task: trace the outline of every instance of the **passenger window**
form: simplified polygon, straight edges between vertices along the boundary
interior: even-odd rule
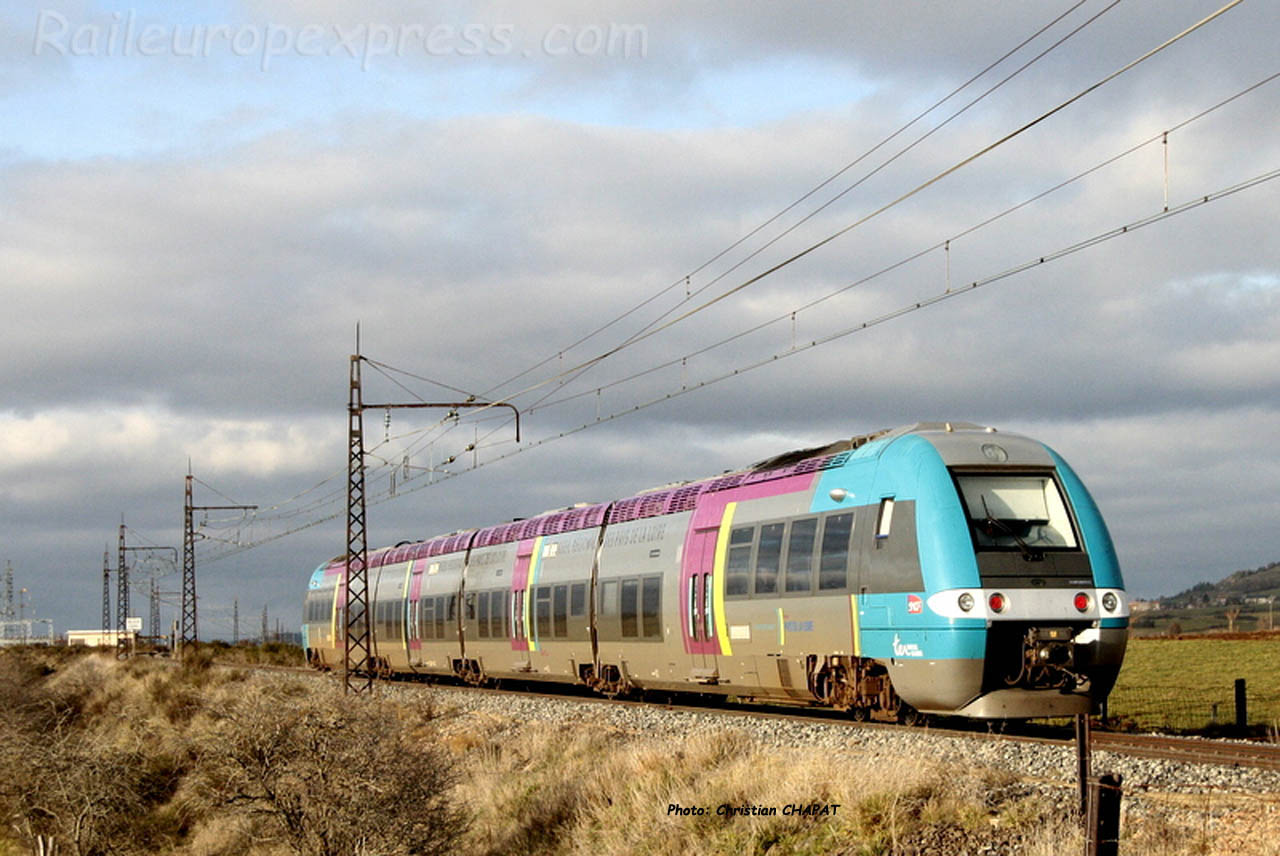
[[[490,619],[491,637],[496,638],[502,638],[507,635],[505,629],[506,625],[507,600],[506,592],[496,591],[491,594]]]
[[[713,606],[712,577],[708,574],[703,574],[702,579],[703,609],[703,620],[704,639],[711,640],[715,635],[715,622]]]
[[[614,580],[604,582],[601,587],[600,604],[600,614],[607,616],[612,616],[617,614],[617,604],[618,582]]]
[[[620,609],[622,629],[622,637],[627,638],[633,638],[639,636],[638,615],[638,607],[639,581],[635,579],[621,581],[620,596]]]
[[[698,592],[698,581],[699,577],[696,575],[689,578],[688,603],[688,622],[690,639],[697,640],[703,638],[698,620],[699,615]]]
[[[848,587],[847,574],[850,543],[854,517],[851,512],[828,516],[824,522],[819,572],[819,590],[838,590]]]
[[[749,594],[750,560],[755,531],[753,527],[737,528],[731,531],[725,570],[725,596],[744,595]]]
[[[568,636],[567,624],[568,620],[568,585],[557,585],[554,590],[553,616],[554,624],[554,635],[558,638],[563,638]]]
[[[488,638],[490,634],[489,618],[490,600],[490,596],[488,592],[483,592],[478,594],[478,603],[477,607],[478,619],[479,637],[484,638]]]
[[[440,639],[445,639],[445,624],[446,618],[444,598],[441,596],[434,598],[435,604],[435,638]]]
[[[570,600],[569,613],[571,617],[584,617],[586,613],[585,605],[586,589],[586,583],[577,583],[571,585],[570,592]]]
[[[760,540],[755,569],[755,593],[770,595],[777,593],[783,535],[785,527],[784,523],[771,523],[761,527]]]
[[[876,536],[877,539],[884,539],[889,537],[891,527],[894,505],[894,499],[890,497],[881,500],[877,523]]]
[[[661,576],[651,576],[643,578],[642,585],[642,624],[643,636],[647,638],[660,638],[662,634],[660,618],[661,584]]]
[[[534,639],[541,639],[544,634],[548,637],[552,637],[551,610],[552,587],[548,586],[538,586],[535,595],[535,614]]]
[[[797,592],[812,592],[813,554],[817,528],[817,517],[792,521],[788,545],[785,588],[788,593]]]
[[[465,618],[468,623],[475,621],[476,617],[476,594],[470,593],[465,596]]]

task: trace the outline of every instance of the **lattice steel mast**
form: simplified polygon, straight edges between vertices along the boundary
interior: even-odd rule
[[[127,628],[127,619],[130,611],[129,594],[129,576],[126,564],[126,528],[122,517],[122,521],[119,527],[118,540],[117,587],[117,618],[116,625],[118,645],[123,645]]]
[[[102,589],[103,593],[102,606],[102,631],[105,639],[105,635],[110,631],[111,627],[110,592],[110,581],[109,548],[104,548],[104,554],[102,580]]]
[[[520,440],[519,411],[510,403],[469,400],[462,402],[429,402],[364,404],[362,395],[359,338],[357,329],[356,353],[350,356],[348,418],[348,471],[346,544],[343,583],[345,589],[344,628],[344,691],[358,693],[371,690],[373,682],[372,654],[367,577],[367,541],[363,430],[363,412],[370,409],[378,410],[436,408],[507,407],[515,413],[515,439]]]
[[[350,356],[348,420],[348,472],[345,564],[343,582],[345,589],[344,630],[344,691],[357,693],[371,689],[373,677],[371,658],[371,638],[368,614],[366,504],[363,452],[363,409],[360,365],[362,357],[358,353]]]
[[[193,517],[195,511],[226,510],[250,511],[258,508],[254,505],[198,506],[193,504],[193,476],[189,470],[185,478],[183,569],[180,633],[179,642],[181,656],[185,657],[189,647],[194,645],[198,640],[196,583],[195,578],[195,535]]]

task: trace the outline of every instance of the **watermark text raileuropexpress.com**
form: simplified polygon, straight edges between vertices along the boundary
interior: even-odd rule
[[[582,24],[550,24],[537,33],[520,33],[514,24],[383,23],[229,24],[181,24],[141,21],[135,10],[119,11],[98,20],[76,22],[56,10],[44,9],[36,16],[33,53],[83,57],[172,57],[207,58],[219,54],[255,59],[260,70],[267,71],[277,57],[330,57],[355,61],[366,71],[375,59],[420,56],[496,57],[507,56],[586,57],[620,59],[645,59],[648,49],[648,32],[646,26],[613,22]]]

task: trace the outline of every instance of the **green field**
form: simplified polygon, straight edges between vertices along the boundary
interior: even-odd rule
[[[1130,638],[1122,671],[1108,702],[1108,716],[1142,729],[1189,730],[1234,723],[1234,680],[1243,677],[1247,685],[1248,719],[1251,726],[1275,732],[1280,726],[1280,636],[1253,639],[1184,638],[1180,639]]]
[[[1230,629],[1225,606],[1204,607],[1187,607],[1135,613],[1131,620],[1131,628],[1136,635],[1145,636],[1165,635],[1183,633],[1224,632]],[[1233,630],[1240,632],[1264,631],[1271,628],[1275,617],[1273,608],[1264,605],[1241,606]]]

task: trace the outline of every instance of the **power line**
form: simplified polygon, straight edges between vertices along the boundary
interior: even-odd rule
[[[990,146],[974,155],[973,155],[946,171],[941,173],[929,182],[927,182],[908,194],[899,198],[899,201],[914,193],[918,192],[932,183],[937,181],[942,177],[958,169],[966,163],[970,162],[985,153],[997,146],[1038,123],[1064,108],[1075,101],[1083,97],[1087,94],[1127,71],[1146,59],[1151,57],[1160,51],[1193,32],[1200,27],[1222,14],[1226,11],[1238,4],[1241,0],[1234,0],[1234,2],[1229,3],[1211,15],[1203,19],[1199,22],[1186,29],[1177,35],[1167,40],[1163,43],[1140,57],[1132,61],[1125,66],[1109,75],[1061,104],[1029,123],[1028,123]],[[594,424],[605,421],[609,421],[627,413],[635,411],[659,402],[684,393],[693,389],[702,387],[737,374],[744,370],[749,370],[758,366],[754,365],[736,371],[732,374],[702,382],[686,389],[683,389],[676,393],[672,394],[647,402],[641,404],[628,410],[620,411],[610,415],[606,418],[600,419],[595,423],[589,423],[573,430],[567,433],[576,433],[584,428]],[[328,515],[317,520],[313,520],[292,528],[286,531],[252,543],[240,546],[236,549],[224,554],[219,554],[208,561],[213,561],[239,551],[239,549],[246,549],[253,546],[280,538],[286,535],[294,533],[329,520],[335,519],[340,514],[335,511],[335,513]],[[1040,198],[1074,180],[1080,176],[1069,180],[1037,196],[1025,201],[1019,205],[1005,211],[961,233],[957,237],[968,234],[974,230],[1004,216],[1011,211],[1015,210],[1019,207],[1024,206]],[[398,372],[418,380],[447,387],[464,394],[469,394],[462,390],[442,384],[429,378],[422,377],[414,374],[379,363],[378,366],[384,367],[388,370]],[[409,432],[410,435],[415,434],[420,435],[420,439],[414,442],[416,443],[427,442],[428,440],[432,443],[438,442],[440,438],[431,438],[429,433],[439,426],[438,422],[436,426],[431,426],[426,429],[420,429],[414,432]],[[831,236],[818,244],[811,247],[804,252],[811,252],[822,244],[831,240],[835,237],[851,229],[875,215],[874,213],[849,226],[842,230],[834,236]],[[375,473],[380,472],[384,472],[389,469],[394,472],[399,465],[385,459],[384,458],[381,466],[371,471]],[[478,468],[480,464],[478,463],[470,467],[466,467],[455,472],[444,472],[439,480],[442,481],[464,472],[468,472],[472,469]],[[526,447],[522,447],[512,452],[491,460],[499,460],[504,459],[533,446],[540,445],[544,442],[548,442],[550,439],[545,439]],[[400,493],[409,493],[423,488],[436,482],[429,480],[424,484],[420,484],[412,487],[403,489]],[[714,300],[721,300],[728,296],[735,291],[740,290],[754,281],[758,281],[759,277],[757,277],[740,286],[735,289],[719,296]],[[937,244],[922,251],[914,256],[895,264],[895,267],[905,263],[937,248]],[[1275,75],[1255,85],[1249,89],[1237,94],[1227,101],[1233,100],[1273,79]],[[1179,128],[1217,108],[1219,104],[1176,126],[1172,130]],[[317,509],[322,507],[331,501],[328,496],[316,500],[312,507]],[[763,326],[767,326],[767,324],[776,323],[779,319],[775,319],[763,325],[759,325],[755,328],[753,328],[740,334],[735,334],[734,338],[738,338]],[[519,395],[545,385],[549,381],[545,381],[535,386],[516,394]],[[446,434],[455,428],[457,424],[450,424],[444,428],[443,434]],[[282,514],[273,519],[281,519],[301,513],[301,511],[296,512],[292,512],[288,515]],[[812,342],[803,348],[793,349],[795,353],[809,348],[815,346]],[[802,311],[807,308],[810,308],[821,300],[815,302],[802,307],[794,311]],[[392,496],[381,496],[376,498],[377,502],[387,501]],[[1148,140],[1130,150],[1130,152],[1150,143],[1152,141]],[[779,355],[775,355],[761,364],[764,364],[774,361],[779,358]],[[767,275],[773,271],[779,269],[779,265],[761,275],[761,277]],[[624,379],[621,381],[616,381],[610,384],[610,386],[617,385],[628,379]],[[560,403],[564,400],[569,400],[566,398],[544,406],[549,406]],[[701,310],[694,310],[681,317],[687,317],[695,312]],[[1082,175],[1101,167],[1100,165],[1080,175]],[[478,448],[482,443],[479,442],[471,445]],[[555,437],[566,436],[566,433],[561,433]],[[648,370],[642,374],[656,370],[656,368]],[[486,435],[485,439],[492,435],[493,431]],[[597,358],[594,362],[598,362],[604,356]],[[320,484],[322,485],[330,479],[325,479]],[[673,324],[682,319],[677,319],[670,323]],[[1116,159],[1129,152],[1116,156]],[[668,366],[673,363],[669,362],[663,365]],[[388,378],[394,383],[396,382],[393,378]],[[853,286],[846,286],[843,291]],[[874,323],[882,323],[882,320],[873,322]],[[705,351],[697,351],[695,355],[703,352]],[[936,302],[936,299],[930,301],[929,303]],[[484,446],[484,448],[493,448],[490,446]],[[304,495],[308,492],[304,492],[298,496]],[[272,509],[279,509],[278,505]],[[401,384],[402,388],[409,389]],[[891,207],[895,202],[886,207]],[[561,373],[561,377],[567,373]],[[406,448],[413,448],[413,444],[411,446]],[[783,262],[784,265],[790,262]],[[264,518],[269,520],[274,518]],[[881,211],[886,210],[882,207]],[[667,324],[664,328],[671,325]],[[790,355],[789,353],[781,356]],[[579,396],[569,396],[572,397],[581,397]],[[711,304],[705,304],[704,307]],[[859,284],[855,282],[853,285]],[[487,463],[493,461],[485,461]],[[1106,8],[1111,8],[1111,5]],[[555,377],[550,380],[555,380]],[[1072,32],[1077,32],[1079,28],[1077,30]],[[846,333],[841,335],[848,335]],[[308,491],[316,489],[313,488]],[[574,371],[572,369],[568,371]],[[494,430],[500,430],[500,428]],[[609,354],[603,355],[608,356]],[[657,331],[652,331],[656,333]]]
[[[683,284],[758,234],[910,128],[1082,6],[1086,0],[1079,0],[1070,7],[880,141],[803,194],[797,199],[688,273],[616,317],[530,367],[486,390],[484,396],[489,396],[504,386],[530,373],[588,341]],[[1115,1],[972,101],[941,124],[881,165],[876,171],[882,168],[981,100],[1115,6],[1120,0]],[[730,273],[844,195],[867,178],[869,174],[766,244],[685,298],[686,302]],[[671,312],[673,307],[645,326],[642,331]]]
[[[857,287],[870,282],[940,249],[946,248],[960,239],[966,237],[1155,143],[1167,139],[1168,135],[1180,130],[1280,77],[1277,72],[1189,117],[1064,180],[962,230],[943,240],[938,241],[853,282],[846,284],[815,299],[706,345],[606,383],[550,401],[543,399],[527,407],[525,412],[531,414],[583,398],[680,364],[796,316]]]
[[[886,159],[794,223],[692,293],[690,297],[696,297],[790,234],[921,144],[1055,49],[1119,4],[1120,0],[1112,2],[999,81],[953,112],[943,120]],[[640,331],[645,332],[675,311],[674,306]],[[985,70],[964,85],[961,90],[986,72]],[[931,108],[916,118],[921,118],[935,108]],[[917,120],[912,120],[903,130]],[[993,68],[999,61],[986,69]],[[1065,16],[1066,12],[1054,22]],[[1012,51],[1004,57],[1011,55]]]
[[[1139,230],[1176,216],[1280,178],[1280,167],[1243,181],[1200,196],[1152,215],[1109,229],[967,284],[907,304],[854,325],[716,375],[600,417],[594,420],[521,445],[514,451],[485,460],[451,473],[445,473],[441,478],[402,489],[397,496],[410,494],[553,442],[699,390],[836,341],[1000,281]],[[244,544],[205,560],[210,563],[273,541],[342,516],[342,511],[248,544]],[[397,497],[385,494],[369,496],[368,505],[378,505]]]
[[[364,361],[379,371],[415,398],[422,398],[417,393],[389,377],[385,372],[395,372],[417,380],[431,384],[467,397],[474,400],[481,397],[476,394],[443,382],[412,373],[366,357]]]
[[[1099,233],[983,278],[974,280],[959,288],[951,288],[927,298],[910,303],[857,324],[759,360],[739,366],[699,382],[644,401],[601,417],[595,420],[525,444],[515,451],[489,459],[431,484],[423,484],[401,491],[402,495],[433,486],[453,477],[508,458],[707,387],[844,338],[997,282],[1144,228],[1167,219],[1280,178],[1280,167],[1241,182],[1197,197],[1180,205]],[[390,497],[370,499],[371,505],[387,501]]]
[[[555,375],[507,396],[509,400],[544,387],[605,360],[633,345],[650,338],[712,307],[794,263],[915,196],[1028,131],[1196,31],[1244,1],[1231,0],[1219,9],[1048,110],[891,200],[842,228],[710,299],[601,353]]]

